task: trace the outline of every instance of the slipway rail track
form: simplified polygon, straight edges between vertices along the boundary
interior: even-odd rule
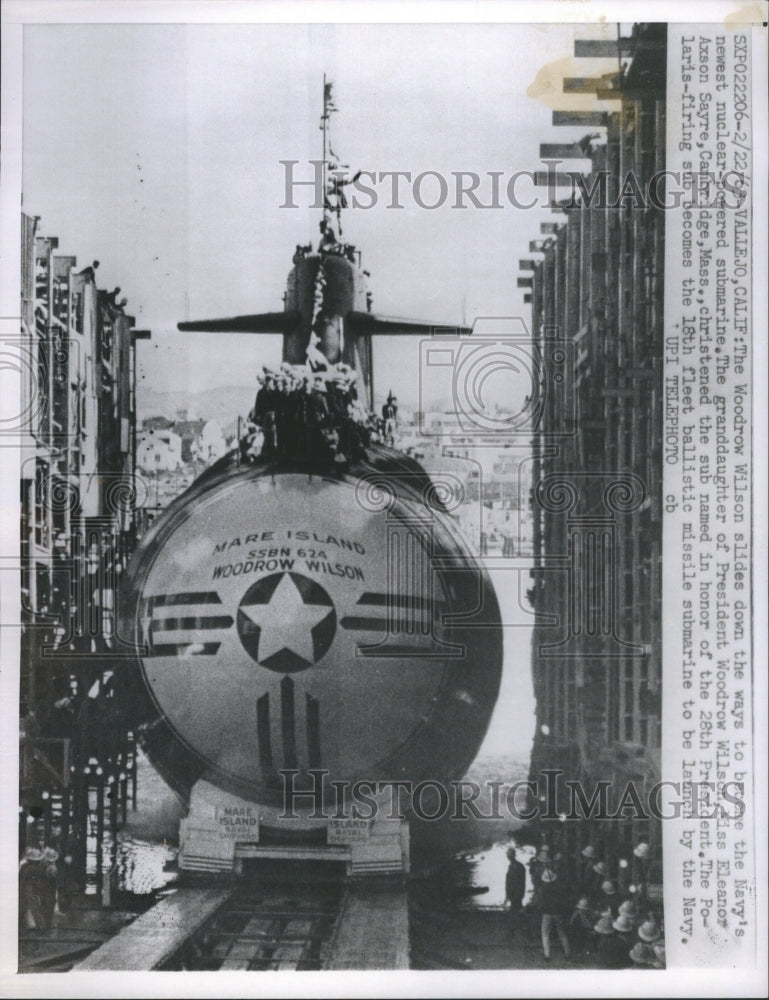
[[[409,941],[406,887],[400,880],[376,887],[328,878],[311,883],[300,880],[253,882],[222,888],[181,887],[167,896],[76,965],[77,970],[196,971],[308,971],[325,969],[408,968]]]
[[[245,887],[234,890],[222,907],[172,955],[156,968],[163,970],[280,971],[318,970],[323,968],[340,911],[341,888],[331,884],[309,891],[306,885],[293,890],[286,886],[271,887],[263,890]]]

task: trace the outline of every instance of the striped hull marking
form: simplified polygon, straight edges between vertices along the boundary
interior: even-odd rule
[[[320,701],[307,693],[304,699],[304,720],[299,711],[302,701],[296,697],[295,683],[291,677],[285,675],[280,684],[280,704],[278,719],[273,720],[269,693],[262,694],[257,700],[257,737],[260,765],[264,779],[269,784],[276,785],[278,777],[277,772],[279,768],[319,768],[322,762]],[[303,724],[305,741],[298,739]],[[273,721],[277,726],[277,732],[273,733]]]
[[[221,642],[207,635],[201,639],[200,632],[208,633],[231,628],[235,621],[230,615],[215,614],[222,602],[215,591],[155,595],[146,599],[141,617],[143,639],[148,648],[148,658],[203,656],[215,655],[219,650]]]
[[[366,592],[357,600],[357,605],[363,609],[381,609],[378,615],[367,614],[347,616],[341,619],[340,626],[348,631],[369,631],[413,634],[415,631],[425,635],[430,635],[435,607],[439,602],[432,599],[410,594],[377,592]]]

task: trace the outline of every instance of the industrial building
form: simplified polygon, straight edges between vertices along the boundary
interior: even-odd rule
[[[612,111],[553,111],[553,125],[589,128],[583,140],[544,144],[539,152],[548,166],[537,182],[570,191],[570,198],[553,201],[557,221],[542,224],[541,238],[529,244],[535,258],[519,263],[524,274],[517,280],[531,304],[533,334],[544,362],[542,416],[535,435],[532,507],[535,559],[532,594],[538,620],[533,635],[532,663],[537,719],[530,778],[541,781],[547,769],[563,770],[561,781],[581,781],[589,797],[599,781],[609,781],[609,812],[614,813],[629,780],[643,803],[660,776],[661,677],[662,437],[664,210],[641,194],[655,188],[652,178],[664,169],[666,25],[642,24],[617,42],[577,41],[576,57],[615,56],[617,72],[595,79],[565,79],[564,93],[593,94]],[[626,889],[634,878],[634,845],[650,844],[650,884],[661,882],[661,835],[659,821],[642,819],[633,808],[614,820],[567,821],[574,803],[563,785],[543,821],[543,834],[573,859],[588,842]],[[553,170],[553,161],[589,161],[576,182],[570,171]]]
[[[40,234],[39,218],[22,214],[21,355],[25,362],[22,390],[21,466],[20,847],[48,845],[71,860],[67,874],[74,883],[83,885],[89,831],[103,836],[105,821],[116,826],[135,785],[135,743],[123,720],[119,698],[121,657],[126,654],[114,627],[116,588],[136,542],[134,469],[136,446],[135,379],[136,341],[150,334],[136,329],[134,318],[125,312],[125,300],[96,287],[97,262],[78,271],[76,257],[57,253],[58,239]]]

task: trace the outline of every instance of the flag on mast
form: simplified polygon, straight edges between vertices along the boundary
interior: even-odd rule
[[[333,82],[328,82],[324,84],[324,117],[327,117],[329,114],[338,110],[334,101],[333,92]]]

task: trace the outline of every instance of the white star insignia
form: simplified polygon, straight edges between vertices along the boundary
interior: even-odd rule
[[[311,664],[315,661],[312,628],[327,616],[332,609],[328,606],[305,604],[301,594],[289,574],[284,574],[267,604],[241,605],[240,610],[260,628],[258,653],[260,662],[287,648]]]

